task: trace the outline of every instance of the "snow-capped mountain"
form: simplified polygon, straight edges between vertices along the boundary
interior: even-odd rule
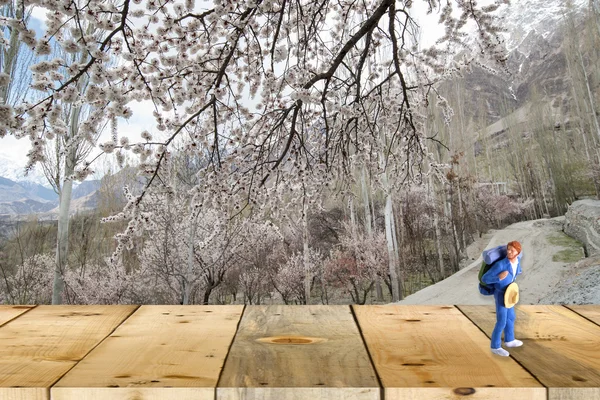
[[[47,180],[40,167],[38,165],[25,176],[25,162],[13,159],[0,155],[0,176],[15,182],[27,182],[37,184],[45,187],[50,188]]]
[[[51,210],[57,203],[57,197],[54,193],[54,200],[51,200],[52,191],[37,184],[26,182],[19,183],[5,178],[0,177],[0,214],[15,215],[45,212]]]
[[[504,20],[503,25],[506,29],[506,44],[509,52],[520,46],[527,37],[532,31],[543,38],[548,39],[557,32],[565,15],[568,11],[565,0],[521,0],[511,2],[511,5],[502,9],[499,14]],[[572,10],[582,10],[587,4],[589,0],[572,0]]]
[[[485,69],[474,67],[472,72],[465,75],[466,92],[464,109],[477,120],[485,120],[490,126],[499,121],[509,113],[516,112],[526,120],[532,96],[536,94],[538,98],[551,106],[554,114],[558,116],[570,114],[569,104],[572,96],[571,77],[567,69],[565,28],[566,18],[570,12],[579,33],[583,34],[583,19],[588,11],[589,0],[572,0],[570,10],[566,4],[566,0],[520,0],[511,2],[510,6],[500,8],[497,15],[503,19],[502,26],[507,30],[504,34],[506,46],[509,51],[506,65],[507,74],[499,68],[500,72],[493,74]]]
[[[54,216],[58,214],[58,196],[53,190],[34,183],[25,181],[17,182],[6,178],[0,177],[0,217],[8,215],[16,217],[29,214],[35,214],[46,213],[48,217]],[[91,180],[83,183],[73,190],[72,199],[71,212],[74,213],[96,208],[98,199],[98,189],[100,188],[101,182],[97,180]]]
[[[24,174],[24,162],[17,161],[4,156],[0,156],[0,215],[17,217],[21,215],[45,213],[58,214],[58,195],[50,187],[39,165],[26,176]],[[97,191],[100,186],[100,180],[89,180],[82,183],[75,183],[72,195],[73,211],[79,211],[96,207],[97,199]]]

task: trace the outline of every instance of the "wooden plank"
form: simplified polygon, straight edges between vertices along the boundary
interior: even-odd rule
[[[566,307],[588,319],[598,325],[600,325],[600,305],[568,305],[564,307]]]
[[[3,326],[0,330],[0,399],[47,399],[50,386],[69,370],[135,310],[136,306],[39,306]]]
[[[467,396],[471,399],[546,399],[546,389],[512,359],[495,357],[489,351],[489,339],[454,306],[353,306],[362,333],[385,391],[385,399],[458,399]]]
[[[380,389],[376,375],[355,322],[349,306],[276,306],[251,306],[247,307],[226,362],[217,390],[217,400],[230,400],[253,399],[276,400],[325,399],[374,400],[380,398]]]
[[[30,305],[0,305],[0,326],[1,326],[14,319],[35,307],[36,306]]]
[[[564,399],[584,400],[600,399],[600,327],[562,306],[537,305],[516,306],[517,315],[514,335],[525,343],[522,347],[509,349],[512,356],[537,378],[548,390],[549,400]],[[489,306],[459,306],[462,311],[490,337],[495,323],[495,310]]]
[[[99,346],[57,383],[51,390],[53,400],[82,399],[177,399],[214,399],[217,382],[243,311],[243,306],[142,306],[124,323]]]

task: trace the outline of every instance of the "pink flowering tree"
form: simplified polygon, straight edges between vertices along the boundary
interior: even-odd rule
[[[128,273],[123,265],[119,263],[102,263],[89,265],[82,267],[67,269],[64,278],[66,288],[64,296],[66,304],[139,304],[153,297],[157,298],[156,285],[149,285],[149,279],[143,274],[135,271]]]
[[[248,222],[240,217],[229,220],[227,216],[208,208],[204,208],[189,215],[189,200],[170,194],[150,194],[148,199],[153,201],[152,208],[147,208],[147,212],[153,214],[152,225],[145,228],[149,237],[145,240],[142,248],[138,250],[141,271],[146,281],[151,277],[164,293],[169,293],[169,302],[188,304],[197,303],[208,304],[212,291],[223,282],[227,270],[239,261],[243,254],[244,240],[242,232]]]
[[[0,262],[0,304],[48,304],[51,302],[54,259],[50,256],[46,254],[39,254],[28,258],[21,264],[17,266],[16,270],[13,274],[6,270],[4,265]]]
[[[285,304],[309,304],[306,297],[307,293],[305,285],[308,271],[311,290],[318,275],[320,267],[322,263],[322,255],[315,249],[309,248],[307,258],[305,252],[297,252],[288,257],[287,261],[281,265],[272,281],[273,286],[282,298]]]
[[[390,282],[387,265],[388,259],[386,239],[383,232],[375,232],[369,235],[362,231],[351,232],[351,227],[347,226],[344,234],[340,238],[340,248],[332,251],[325,264],[325,278],[327,283],[349,295],[355,304],[365,304],[368,295],[372,290],[378,277],[384,278],[385,282]]]
[[[277,226],[270,221],[262,223],[247,218],[240,229],[240,244],[236,259],[236,268],[238,272],[238,283],[242,290],[244,298],[244,303],[255,304],[260,304],[262,299],[266,296],[270,296],[273,291],[272,279],[280,262],[284,261],[281,257],[284,253],[283,236]]]
[[[483,186],[476,189],[476,194],[475,211],[478,215],[480,220],[491,226],[499,228],[503,222],[526,214],[533,206],[533,200],[520,201],[505,194],[497,194],[493,187],[487,186]]]

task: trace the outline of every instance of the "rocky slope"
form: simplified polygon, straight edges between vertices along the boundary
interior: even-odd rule
[[[529,105],[534,95],[551,106],[554,114],[563,116],[569,112],[569,99],[572,95],[564,49],[565,32],[562,28],[567,10],[564,0],[525,0],[511,3],[510,7],[502,9],[500,16],[503,20],[505,42],[509,53],[506,66],[509,73],[493,73],[475,66],[470,74],[465,74],[466,102],[465,110],[478,121],[486,120],[488,124],[493,124],[513,112]],[[579,22],[587,4],[587,0],[573,0],[574,14]],[[503,123],[501,128],[488,131],[490,135],[500,132],[507,124]]]
[[[577,201],[571,204],[565,216],[565,220],[564,231],[570,236],[575,238],[584,244],[587,255],[600,255],[600,201],[588,199]]]

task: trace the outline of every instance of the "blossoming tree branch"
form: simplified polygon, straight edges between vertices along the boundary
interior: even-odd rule
[[[28,167],[44,160],[46,147],[56,138],[74,133],[63,115],[66,106],[89,110],[77,124],[76,143],[87,142],[96,150],[66,178],[82,180],[93,172],[94,160],[102,153],[115,153],[121,164],[128,152],[138,157],[140,173],[146,177],[141,193],[127,192],[129,203],[114,219],[129,220],[127,230],[118,236],[117,253],[130,245],[135,234],[152,222],[152,213],[143,204],[149,190],[174,193],[166,166],[177,144],[183,144],[185,152],[205,154],[208,161],[198,173],[197,185],[190,191],[190,221],[203,209],[210,208],[231,216],[249,211],[277,216],[284,204],[296,204],[305,213],[324,188],[352,180],[352,171],[358,168],[369,171],[387,192],[436,168],[426,147],[436,134],[425,131],[423,109],[433,97],[449,119],[453,113],[436,90],[436,83],[477,61],[473,57],[484,55],[491,62],[503,63],[505,55],[493,12],[508,0],[487,1],[483,6],[478,0],[217,0],[211,1],[142,0],[17,0],[16,8],[41,7],[47,11],[44,31],[41,35],[33,29],[25,11],[0,18],[0,23],[19,39],[1,38],[3,49],[22,44],[35,53],[37,61],[31,68],[33,93],[11,104],[5,101],[0,106],[0,137],[11,135],[32,140]],[[140,132],[141,142],[119,133],[119,124],[132,116],[131,102],[151,101],[157,132]],[[419,26],[411,13],[416,2],[438,16],[445,33],[431,49],[421,49],[418,44],[420,32],[431,28]],[[98,130],[107,123],[113,131],[109,141],[97,144]],[[12,70],[2,67],[0,86],[10,86]],[[475,33],[467,48],[467,32],[474,25]],[[465,56],[459,61],[449,56],[462,51]]]

